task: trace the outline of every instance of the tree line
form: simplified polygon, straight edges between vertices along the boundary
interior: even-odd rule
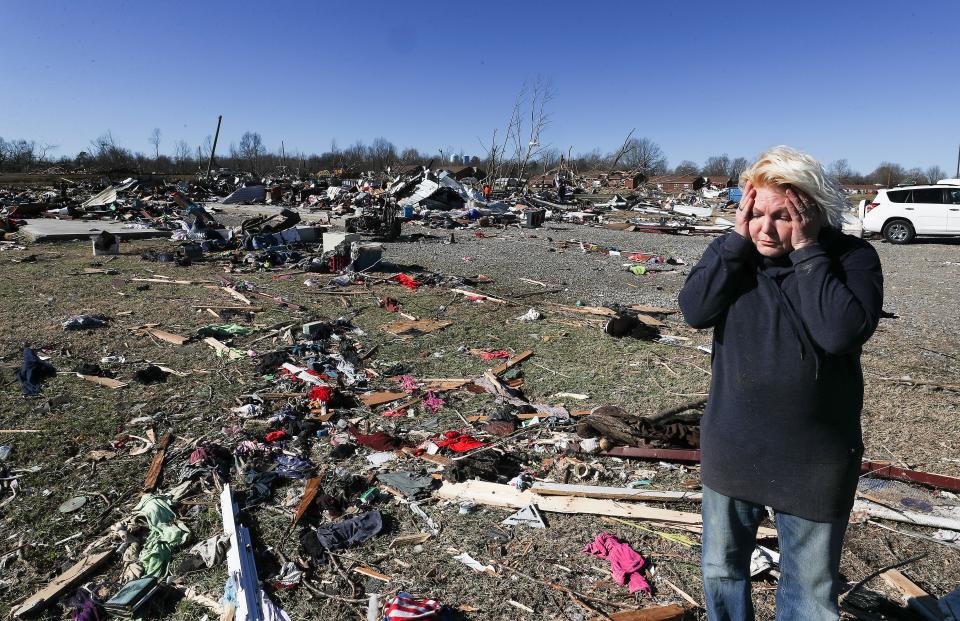
[[[493,175],[525,177],[551,172],[562,166],[574,172],[615,169],[641,172],[649,176],[668,174],[737,178],[749,165],[749,159],[725,154],[710,156],[701,164],[687,159],[671,167],[661,146],[649,138],[629,136],[618,150],[607,152],[597,149],[575,154],[548,147],[524,148],[508,154],[506,149],[483,148],[483,156],[464,157],[463,152],[450,147],[426,153],[415,148],[399,148],[385,137],[377,137],[369,145],[359,141],[341,148],[334,139],[327,151],[317,154],[294,150],[269,151],[259,132],[246,131],[238,143],[218,147],[215,166],[262,176],[283,173],[305,176],[326,170],[347,169],[359,171],[381,171],[407,165],[438,165],[452,161],[484,168]],[[212,146],[212,137],[208,136],[198,145],[192,146],[183,140],[175,141],[167,152],[162,152],[163,138],[161,130],[157,128],[147,137],[153,152],[148,154],[121,146],[109,130],[91,141],[89,147],[74,156],[51,157],[57,146],[24,139],[0,139],[0,173],[30,173],[55,168],[62,172],[193,174],[206,168]],[[908,183],[933,183],[950,175],[939,166],[907,168],[899,163],[884,161],[867,174],[854,170],[845,158],[827,165],[828,172],[843,183],[894,185]]]

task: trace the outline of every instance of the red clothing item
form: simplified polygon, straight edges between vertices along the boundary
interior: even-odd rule
[[[453,431],[449,431],[444,433],[441,439],[432,441],[438,446],[442,448],[448,448],[455,452],[466,452],[486,445],[486,443],[477,440],[468,435]]]
[[[628,545],[619,541],[609,533],[602,533],[583,549],[584,553],[611,561],[611,571],[618,584],[623,585],[629,583],[629,591],[633,593],[639,591],[650,593],[651,589],[641,572],[645,564],[644,559]]]
[[[415,290],[419,287],[421,283],[413,278],[405,274],[401,273],[396,275],[393,279],[399,283],[413,290]]]
[[[283,439],[288,435],[285,431],[280,430],[278,431],[274,431],[267,434],[265,438],[266,442],[272,442]]]
[[[310,401],[320,401],[325,403],[329,401],[332,395],[332,389],[328,386],[314,386],[311,390],[309,398]]]

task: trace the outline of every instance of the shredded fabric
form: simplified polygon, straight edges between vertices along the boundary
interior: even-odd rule
[[[510,359],[510,352],[503,350],[498,350],[496,351],[489,351],[481,353],[481,360],[486,361],[497,359]]]
[[[377,451],[391,451],[399,449],[409,445],[408,443],[384,432],[378,432],[371,434],[361,434],[354,425],[348,428],[359,444]]]
[[[444,433],[441,439],[432,441],[440,448],[447,448],[455,452],[466,452],[486,445],[486,443],[477,440],[468,435],[453,431],[449,431]]]
[[[280,430],[278,431],[273,431],[266,434],[265,439],[266,442],[270,443],[284,439],[287,435],[285,431]]]
[[[401,273],[396,275],[393,279],[400,284],[409,288],[415,291],[421,284],[420,282],[405,274]]]
[[[427,619],[435,618],[442,608],[440,603],[431,599],[415,599],[409,594],[400,592],[394,597],[387,601],[383,608],[383,617],[384,621]]]
[[[445,404],[444,400],[436,396],[432,391],[429,391],[423,401],[424,406],[428,408],[432,413],[436,414],[441,407]]]
[[[24,395],[37,395],[40,391],[40,382],[45,379],[56,375],[56,369],[50,364],[39,359],[30,347],[24,349],[24,359],[20,370],[16,371],[16,378],[20,381]]]
[[[302,479],[306,477],[314,466],[311,461],[293,456],[282,454],[277,457],[277,465],[274,471],[278,476],[289,479]]]
[[[405,375],[400,378],[400,384],[401,390],[407,393],[412,393],[416,391],[418,387],[415,378],[409,375]]]
[[[178,521],[172,507],[173,500],[169,496],[158,494],[149,494],[143,496],[133,511],[146,519],[150,532],[141,550],[139,560],[144,569],[144,576],[163,577],[166,573],[174,550],[187,542],[191,532],[182,522]]]
[[[316,530],[305,529],[300,538],[303,549],[318,564],[327,563],[327,551],[347,548],[363,542],[379,534],[383,527],[382,517],[379,511],[370,511],[340,522],[321,525]]]
[[[329,402],[332,396],[332,389],[328,386],[315,386],[311,388],[309,400],[324,403]]]
[[[73,621],[101,621],[106,618],[105,614],[101,616],[101,609],[91,597],[89,593],[86,589],[80,588],[73,597],[68,600],[67,605],[72,608],[71,613],[71,617]]]
[[[641,555],[634,550],[627,544],[621,542],[609,533],[602,533],[583,549],[583,553],[609,560],[611,564],[611,570],[614,578],[618,584],[624,585],[628,584],[630,593],[640,591],[650,594],[651,587],[641,573],[645,563]]]

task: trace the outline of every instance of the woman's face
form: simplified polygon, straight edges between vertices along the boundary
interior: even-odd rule
[[[793,224],[787,206],[787,197],[784,188],[777,186],[763,186],[756,188],[756,196],[749,225],[750,236],[759,253],[767,257],[778,257],[788,254],[793,251],[792,240]]]

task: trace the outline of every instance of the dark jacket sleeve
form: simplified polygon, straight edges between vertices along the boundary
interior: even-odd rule
[[[752,241],[736,233],[730,233],[717,239],[709,245],[702,258],[691,271],[679,295],[679,305],[687,323],[697,329],[715,326],[722,314],[743,290],[747,275],[746,265],[751,261],[753,246]]]
[[[819,347],[830,354],[842,354],[856,350],[868,340],[878,325],[883,303],[883,280],[879,256],[869,243],[858,241],[853,249],[843,254],[838,261],[832,261],[826,250],[818,243],[792,252],[790,256],[795,268],[801,302],[799,314],[809,333]]]

